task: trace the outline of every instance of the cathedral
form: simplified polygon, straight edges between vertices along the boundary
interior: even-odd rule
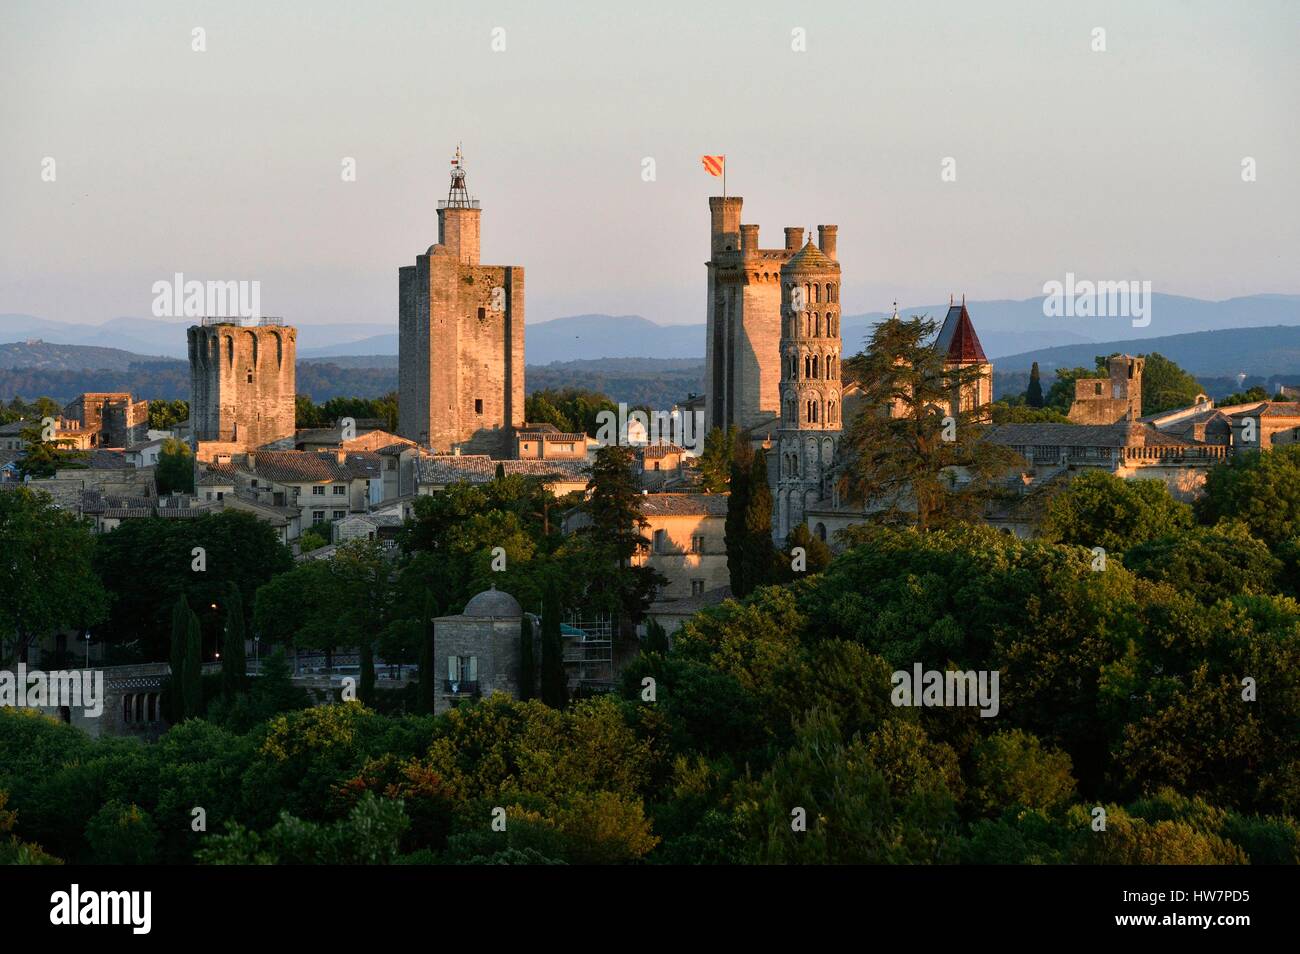
[[[837,225],[818,225],[816,242],[799,227],[786,227],[784,249],[761,249],[758,225],[741,224],[742,197],[711,197],[710,259],[706,264],[708,280],[705,409],[708,428],[737,426],[767,446],[774,503],[773,536],[779,542],[807,518],[808,511],[832,496],[832,480],[844,422],[846,389],[841,382],[841,267],[837,257]],[[946,368],[978,368],[973,381],[954,396],[950,414],[986,407],[992,400],[992,367],[978,339],[963,297],[960,304],[953,298],[933,347],[944,353]]]

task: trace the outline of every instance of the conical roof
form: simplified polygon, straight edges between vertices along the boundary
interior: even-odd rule
[[[817,272],[839,270],[839,264],[827,256],[809,239],[805,246],[798,252],[783,266],[783,270]]]
[[[960,305],[956,304],[951,305],[935,343],[936,349],[944,353],[947,361],[966,363],[984,363],[988,360],[976,333],[964,301]]]

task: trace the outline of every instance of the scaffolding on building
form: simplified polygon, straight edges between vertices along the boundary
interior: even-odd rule
[[[563,660],[569,676],[570,688],[601,692],[613,691],[615,687],[615,676],[613,654],[614,622],[609,616],[583,620],[572,614],[561,626],[561,634],[563,641]]]

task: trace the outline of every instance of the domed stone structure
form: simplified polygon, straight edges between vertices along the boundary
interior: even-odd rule
[[[496,589],[494,585],[489,590],[481,592],[468,601],[461,615],[476,618],[505,618],[518,619],[524,614],[518,601],[508,593]]]
[[[520,603],[512,595],[493,586],[471,598],[460,614],[434,619],[435,685],[435,712],[440,713],[467,700],[485,697],[497,691],[518,699],[521,673],[521,637],[526,631],[531,635],[531,622],[524,616]]]

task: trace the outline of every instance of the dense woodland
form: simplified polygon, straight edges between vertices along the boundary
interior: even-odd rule
[[[114,660],[170,659],[174,676],[165,700],[173,727],[156,742],[99,738],[26,711],[0,710],[0,860],[124,863],[915,863],[1300,864],[1300,446],[1239,453],[1213,470],[1195,507],[1173,499],[1163,483],[1085,472],[1047,497],[1036,538],[1024,541],[977,522],[990,487],[977,479],[960,488],[938,479],[945,467],[1002,468],[978,440],[935,441],[929,403],[937,384],[925,321],[888,323],[852,367],[875,381],[868,400],[910,392],[913,406],[899,419],[861,416],[843,437],[855,465],[843,472],[844,491],[878,495],[904,483],[924,490],[912,514],[889,510],[841,535],[837,557],[800,527],[780,550],[772,544],[766,460],[738,431],[710,433],[699,469],[706,488],[729,491],[725,540],[734,598],[697,614],[670,638],[653,623],[635,635],[659,579],[630,559],[647,546],[630,452],[613,446],[598,453],[588,499],[556,500],[535,481],[506,477],[420,499],[394,556],[367,542],[344,545],[331,559],[297,564],[265,525],[234,511],[190,521],[133,520],[102,536],[25,488],[0,494],[0,544],[18,559],[0,562],[0,658],[14,660],[43,633],[91,628]],[[495,583],[540,617],[540,658],[533,658],[531,630],[521,627],[525,699],[494,696],[431,715],[435,618]],[[561,612],[609,612],[639,649],[613,694],[568,698],[561,659]],[[923,668],[999,673],[997,716],[973,708],[896,706],[891,674]],[[281,648],[360,651],[359,698],[314,707],[291,683]],[[601,405],[600,396],[570,390],[530,403],[530,414],[578,430]],[[374,659],[417,666],[419,680],[401,691],[380,688]],[[240,652],[251,631],[269,663],[259,677],[246,677]],[[1055,414],[1040,382],[1009,410]],[[578,534],[559,533],[559,516],[579,506],[589,519]],[[198,664],[222,646],[224,672],[204,677]],[[193,572],[192,546],[206,548],[207,571]],[[506,569],[493,568],[492,547],[505,549]],[[205,810],[206,831],[194,831],[195,808]]]

